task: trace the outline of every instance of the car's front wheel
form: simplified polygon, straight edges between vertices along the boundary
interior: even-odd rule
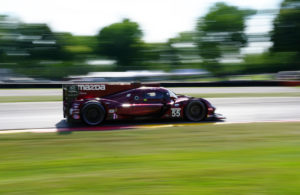
[[[88,102],[82,107],[81,111],[81,115],[83,122],[84,122],[89,125],[94,126],[99,124],[104,120],[105,116],[105,110],[101,104],[97,102]]]
[[[184,112],[187,119],[191,121],[200,121],[205,119],[206,117],[206,112],[207,114],[206,108],[203,102],[194,100],[194,101],[189,102],[185,108]]]

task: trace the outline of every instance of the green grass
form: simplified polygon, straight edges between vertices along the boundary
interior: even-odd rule
[[[21,102],[36,102],[53,101],[62,101],[62,96],[0,96],[0,103],[4,103]]]
[[[232,195],[249,194],[273,194],[277,195],[300,194],[300,123],[257,123],[255,124],[214,125],[204,125],[184,127],[97,132],[77,132],[61,135],[52,133],[38,134],[25,133],[17,134],[0,134],[0,194],[120,194],[124,195],[141,194],[228,194]]]

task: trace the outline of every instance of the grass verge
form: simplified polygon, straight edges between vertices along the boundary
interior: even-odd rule
[[[62,101],[62,96],[0,96],[0,103],[5,103],[22,102],[37,102],[54,101]]]
[[[300,123],[257,123],[255,124],[206,125],[185,127],[96,132],[74,132],[70,134],[61,135],[52,133],[38,134],[27,133],[23,134],[1,134],[0,139],[0,194],[85,194],[89,193],[106,194],[224,194],[299,194],[300,188],[300,154],[299,149]]]

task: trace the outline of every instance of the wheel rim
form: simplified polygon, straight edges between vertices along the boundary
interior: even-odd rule
[[[190,113],[192,117],[196,117],[194,118],[200,117],[202,109],[201,110],[201,106],[197,105],[193,105],[190,109]]]
[[[86,119],[88,122],[95,123],[99,122],[99,121],[101,117],[100,118],[101,114],[100,111],[96,108],[91,108],[87,110],[86,115]]]

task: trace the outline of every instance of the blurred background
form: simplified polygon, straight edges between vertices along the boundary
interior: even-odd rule
[[[189,0],[139,2],[134,0],[125,1],[115,0],[105,3],[101,1],[43,1],[31,0],[25,1],[3,0],[0,10],[0,82],[47,82],[67,80],[90,81],[130,81],[134,80],[143,81],[179,80],[198,81],[243,80],[295,80],[300,79],[300,60],[300,0],[239,1],[229,0],[222,2],[210,0],[199,1]]]

